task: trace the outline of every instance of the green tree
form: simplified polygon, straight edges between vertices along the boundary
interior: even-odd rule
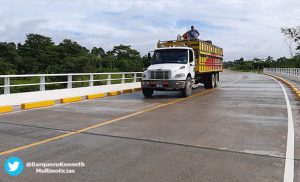
[[[58,63],[59,65],[51,66],[52,71],[53,70],[59,70],[63,69],[65,73],[66,72],[74,73],[85,72],[95,72],[98,67],[99,69],[99,57],[98,59],[96,55],[92,56],[87,48],[80,45],[76,42],[69,39],[64,39],[57,47],[57,51],[59,54],[59,61]]]
[[[17,72],[17,70],[15,70],[15,66],[12,64],[8,62],[7,62],[0,58],[0,75],[16,74]]]
[[[18,57],[18,55],[15,43],[11,42],[10,43],[4,42],[0,42],[0,58],[5,59],[7,61],[11,61],[9,62],[16,63],[14,62]]]
[[[80,56],[78,57],[68,57],[64,60],[66,65],[65,70],[68,73],[74,73],[87,72],[91,72],[91,69],[90,64],[86,64],[88,63],[88,58],[85,56]]]
[[[112,51],[109,51],[109,54],[111,54],[117,59],[140,59],[140,54],[137,50],[133,49],[132,49],[130,45],[124,45],[120,44],[122,45],[114,46]]]
[[[148,68],[151,64],[151,59],[149,59],[147,55],[146,55],[142,57],[143,66],[143,70],[144,69]]]
[[[12,43],[0,42],[0,74],[8,74],[12,73],[25,74],[48,73],[88,72],[129,71],[142,71],[142,67],[146,67],[150,64],[146,60],[142,59],[139,52],[128,45],[120,45],[116,46],[110,51],[106,52],[100,47],[94,47],[91,51],[76,42],[69,39],[65,39],[57,45],[53,42],[51,38],[43,35],[30,33],[26,35],[26,39],[23,44],[19,43],[18,44]]]
[[[115,62],[115,58],[112,56],[114,55],[108,54],[103,58],[102,64],[101,64],[103,69],[101,70],[104,71],[112,71],[116,69],[117,68],[115,68],[113,63]]]
[[[25,42],[23,45],[19,43],[18,46],[18,53],[21,57],[18,67],[18,69],[21,74],[28,73],[47,73],[46,68],[51,64],[51,60],[49,60],[47,54],[55,54],[52,52],[50,52],[49,48],[55,46],[54,41],[53,43],[52,38],[48,37],[38,34],[28,34],[27,33]]]
[[[104,61],[107,59],[109,59],[109,64],[111,64],[111,67],[116,70],[127,71],[141,71],[143,67],[143,63],[139,52],[137,50],[133,49],[132,49],[130,45],[121,45],[123,44],[116,46],[113,47],[113,50],[107,52],[106,56],[104,57]]]
[[[100,47],[98,49],[97,47],[93,47],[91,51],[91,54],[96,55],[99,57],[103,57],[105,54],[105,53],[104,49]]]
[[[89,54],[89,50],[87,48],[80,45],[76,42],[69,39],[64,39],[63,42],[62,42],[58,45],[59,49],[59,53],[60,53],[62,58],[68,57],[71,56],[78,56],[87,55]]]
[[[14,73],[18,72],[17,71],[18,66],[20,57],[19,58],[15,43],[9,42],[11,43],[4,42],[0,42],[0,51],[1,69],[0,67],[1,71],[2,69],[1,74]],[[7,69],[6,71],[4,70]]]

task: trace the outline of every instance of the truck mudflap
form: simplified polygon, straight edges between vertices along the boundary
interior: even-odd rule
[[[141,85],[142,88],[149,88],[157,90],[179,90],[184,88],[185,86],[185,80],[167,80],[169,81],[161,80],[142,80]]]

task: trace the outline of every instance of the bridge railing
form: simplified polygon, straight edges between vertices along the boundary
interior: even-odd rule
[[[283,77],[291,80],[296,81],[300,83],[300,68],[264,68],[264,71],[262,71],[266,74],[272,74],[274,75]]]
[[[45,74],[11,75],[0,75],[0,88],[3,94],[11,94],[12,88],[27,87],[34,86],[39,88],[30,90],[23,91],[21,90],[17,91],[18,93],[22,92],[41,91],[49,90],[53,90],[54,86],[60,85],[58,89],[79,87],[75,85],[76,84],[81,83],[80,87],[90,87],[102,85],[120,84],[138,82],[142,76],[142,72],[114,72],[110,73],[80,73],[58,74]],[[52,88],[48,87],[52,85]]]

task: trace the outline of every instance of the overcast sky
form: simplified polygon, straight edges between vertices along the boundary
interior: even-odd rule
[[[103,47],[106,51],[118,44],[129,44],[143,54],[154,49],[158,40],[176,39],[177,34],[183,34],[193,24],[200,33],[200,38],[206,40],[210,39],[215,44],[223,48],[225,55],[225,60],[231,60],[243,57],[247,59],[258,58],[264,58],[269,55],[274,57],[289,56],[289,52],[284,37],[280,31],[281,27],[300,25],[300,0],[177,0],[73,0],[0,0],[1,4],[0,11],[0,41],[15,42],[24,42],[26,33],[37,33],[52,37],[55,43],[59,43],[65,38],[69,38],[88,48],[97,47]]]

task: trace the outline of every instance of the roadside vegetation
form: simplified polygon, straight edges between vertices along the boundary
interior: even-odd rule
[[[100,47],[95,47],[90,50],[82,46],[76,42],[69,39],[65,39],[58,44],[55,44],[50,37],[38,34],[27,34],[24,44],[11,42],[0,42],[0,75],[17,74],[44,74],[67,73],[89,73],[112,72],[140,72],[150,64],[146,56],[142,57],[138,51],[134,49],[129,45],[116,45],[110,50],[106,52]],[[12,85],[39,83],[39,77],[31,77],[29,78],[11,78],[10,83]],[[24,86],[20,87],[12,87],[10,92],[14,93],[39,90],[39,86]],[[66,81],[67,77],[47,77],[46,82],[59,82]],[[104,80],[104,81],[95,82],[94,85],[101,85],[106,84],[107,75],[100,75],[93,79]],[[64,88],[66,88],[66,84],[59,84],[55,85],[46,85],[46,90]],[[77,81],[89,80],[88,76],[74,76],[72,80]],[[88,86],[88,82],[73,83],[73,87],[79,87]],[[112,75],[112,79],[116,79],[121,77],[121,75]],[[0,85],[3,85],[4,79],[0,77]],[[112,83],[117,83],[121,80],[112,80]],[[0,88],[0,94],[3,94],[3,88]],[[127,78],[131,78],[133,75],[126,75]],[[132,81],[134,79],[127,79],[126,82]]]
[[[275,60],[270,56],[266,57],[268,58],[262,59],[255,58],[252,60],[244,60],[244,58],[241,58],[237,60],[233,61],[224,62],[224,68],[227,69],[236,70],[234,71],[258,72],[258,73],[262,72],[263,68],[300,68],[300,55],[297,55],[291,58],[282,57],[276,60]]]
[[[276,68],[274,67],[281,68],[300,68],[300,27],[295,27],[297,28],[282,28],[281,31],[288,39],[287,43],[290,54],[290,58],[282,57],[278,59],[274,60],[273,57],[269,56],[268,57],[263,59],[257,58],[255,58],[251,60],[244,60],[244,58],[242,58],[232,61],[224,62],[224,68],[239,71],[247,71],[258,72],[262,72],[263,68],[271,67],[272,68]],[[295,50],[293,50],[291,45],[292,45],[295,44],[296,46]]]
[[[40,74],[71,73],[84,73],[107,72],[126,72],[141,71],[149,66],[150,63],[146,56],[143,56],[129,45],[116,45],[110,50],[106,52],[100,47],[94,47],[90,50],[74,41],[66,39],[56,45],[51,38],[43,35],[30,33],[26,35],[26,39],[24,43],[4,42],[0,42],[0,75],[15,74]],[[252,60],[246,60],[242,58],[232,61],[224,62],[224,68],[239,71],[245,71],[262,72],[263,68],[268,67],[295,68],[300,68],[300,27],[294,28],[282,28],[281,31],[289,40],[288,46],[290,53],[290,58],[282,57],[276,60],[269,56],[263,59],[255,58]],[[17,78],[11,80],[11,85],[31,83],[39,83],[39,78]],[[28,86],[24,87],[14,87],[11,92],[20,92],[38,90],[39,86]],[[66,88],[64,84],[48,85],[46,89]],[[49,78],[51,82],[60,81],[65,81],[66,78],[54,77],[56,78]],[[74,87],[88,86],[86,81],[82,83],[74,83]],[[77,81],[86,80],[89,78],[82,76],[72,78]],[[98,85],[105,84],[105,81],[94,84]],[[4,79],[0,79],[0,85],[3,85]],[[291,45],[297,45],[294,51]],[[3,88],[0,88],[0,94],[3,93]],[[114,75],[113,77],[120,77],[120,75]],[[102,76],[100,79],[107,79]]]
[[[18,44],[11,42],[0,42],[0,75],[9,74],[36,74],[41,73],[45,74],[58,73],[78,73],[101,72],[114,72],[121,71],[125,72],[142,71],[145,66],[146,68],[149,64],[146,57],[142,57],[138,51],[134,49],[132,49],[130,45],[118,45],[113,47],[112,50],[106,52],[100,47],[95,47],[90,50],[69,39],[65,39],[57,45],[52,40],[52,38],[37,34],[28,34],[24,44],[18,43]]]

